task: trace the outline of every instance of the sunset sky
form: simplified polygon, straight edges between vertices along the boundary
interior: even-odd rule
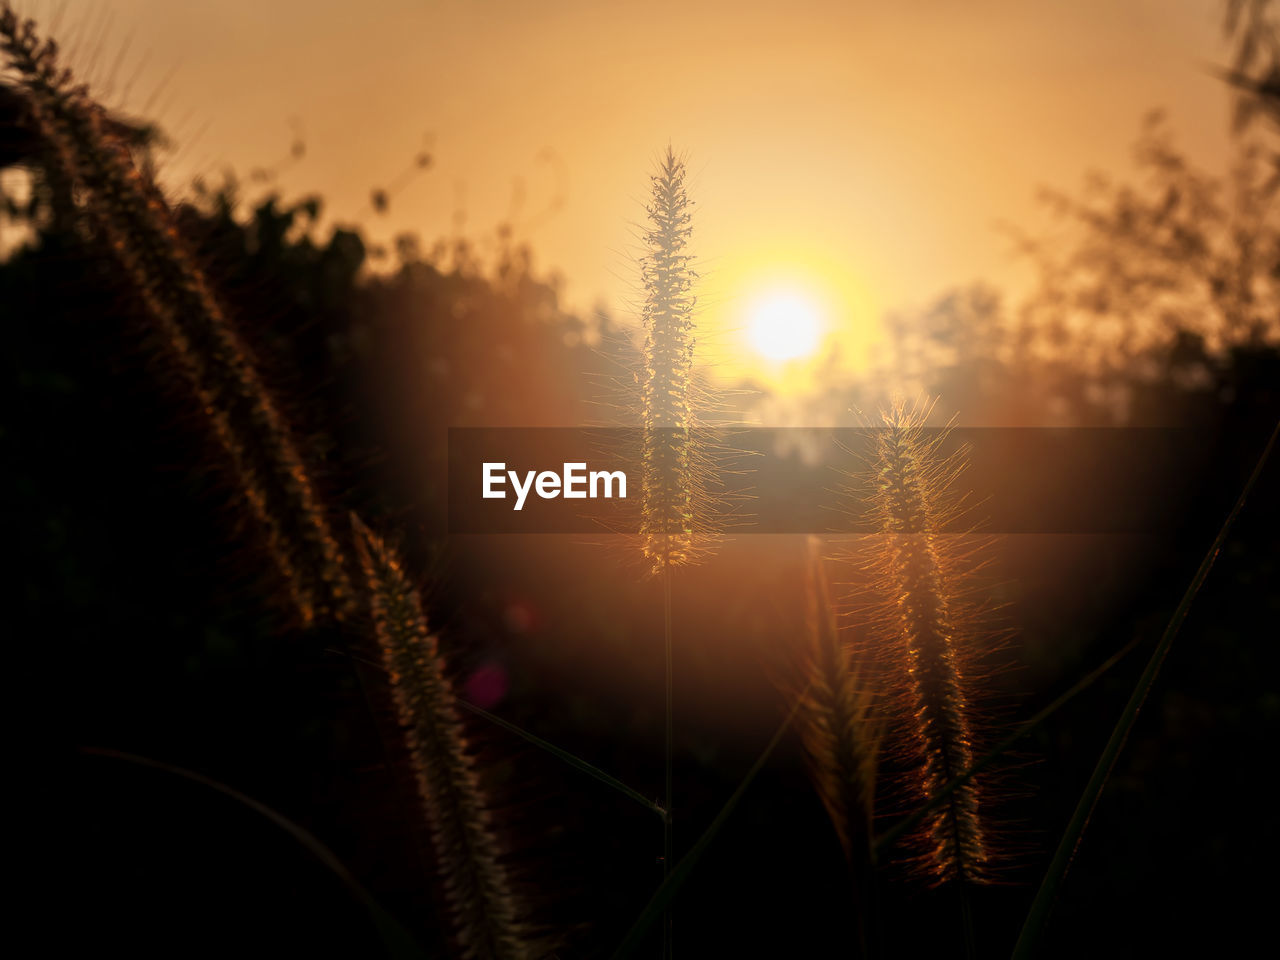
[[[125,107],[157,116],[180,144],[165,174],[175,191],[197,174],[275,165],[287,158],[295,124],[308,146],[305,158],[282,172],[285,194],[322,193],[334,220],[363,220],[375,238],[413,229],[427,241],[451,233],[459,209],[469,236],[487,237],[512,211],[517,179],[525,196],[515,218],[517,237],[530,241],[539,267],[562,272],[569,306],[585,310],[600,301],[623,315],[634,288],[634,230],[652,162],[668,142],[687,152],[698,216],[696,250],[704,265],[706,319],[717,349],[736,356],[755,315],[780,301],[799,304],[856,359],[884,309],[922,302],[951,284],[981,277],[1017,284],[1006,241],[992,228],[996,219],[1033,222],[1037,185],[1076,186],[1090,167],[1123,173],[1144,112],[1165,106],[1182,145],[1199,161],[1221,168],[1228,140],[1228,93],[1204,68],[1227,60],[1219,0],[981,0],[900,4],[795,0],[786,4],[634,2],[231,0],[130,0],[27,2],[18,6],[69,37],[72,59]],[[368,202],[370,188],[391,184],[425,145],[435,158],[432,168],[393,197],[389,216],[375,221]]]

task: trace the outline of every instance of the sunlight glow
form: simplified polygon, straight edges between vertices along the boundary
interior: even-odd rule
[[[817,311],[811,303],[803,297],[790,293],[769,296],[758,303],[751,312],[749,335],[753,347],[762,355],[775,362],[782,362],[808,356],[816,351],[821,340],[822,326]]]

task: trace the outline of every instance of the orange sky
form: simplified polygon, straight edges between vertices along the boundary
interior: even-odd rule
[[[797,289],[817,304],[852,351],[872,337],[880,310],[923,301],[947,285],[978,277],[1012,280],[1006,244],[990,225],[999,217],[1028,222],[1037,184],[1076,185],[1089,166],[1123,171],[1143,112],[1164,105],[1184,146],[1201,161],[1220,167],[1227,142],[1227,92],[1200,67],[1225,61],[1220,0],[924,0],[908,4],[848,2],[513,2],[509,0],[215,0],[24,0],[19,7],[48,23],[63,8],[61,32],[83,35],[72,63],[92,63],[100,80],[113,74],[116,104],[128,77],[138,76],[123,103],[137,110],[158,90],[152,109],[184,145],[167,170],[171,186],[230,165],[243,173],[287,156],[294,118],[305,135],[308,155],[282,177],[286,192],[320,191],[337,219],[368,218],[368,189],[394,180],[431,133],[436,165],[394,198],[390,217],[370,229],[377,236],[412,228],[428,239],[448,233],[461,200],[470,233],[486,233],[509,213],[515,178],[524,181],[523,233],[541,264],[564,272],[571,306],[624,302],[635,270],[628,255],[651,160],[669,141],[689,153],[710,327],[741,327],[752,303],[770,288]],[[561,187],[565,206],[552,217],[538,217]],[[720,338],[722,349],[737,350],[730,333]]]

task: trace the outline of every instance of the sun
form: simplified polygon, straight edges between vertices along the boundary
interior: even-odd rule
[[[757,302],[751,312],[748,330],[749,340],[756,351],[770,360],[780,363],[812,355],[818,349],[823,331],[818,311],[810,301],[798,293],[770,294]]]

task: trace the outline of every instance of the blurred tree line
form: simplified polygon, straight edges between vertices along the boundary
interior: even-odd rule
[[[1162,112],[1149,115],[1135,146],[1136,181],[1092,174],[1079,197],[1054,188],[1040,192],[1057,225],[1048,234],[1032,234],[1010,224],[1004,227],[1034,271],[1030,293],[1013,299],[985,282],[946,292],[921,309],[893,312],[886,318],[888,341],[872,379],[872,390],[924,389],[967,422],[986,425],[1207,425],[1228,408],[1257,407],[1261,420],[1275,408],[1276,359],[1280,336],[1280,220],[1274,203],[1278,175],[1260,139],[1242,141],[1225,178],[1197,168],[1180,152]]]

